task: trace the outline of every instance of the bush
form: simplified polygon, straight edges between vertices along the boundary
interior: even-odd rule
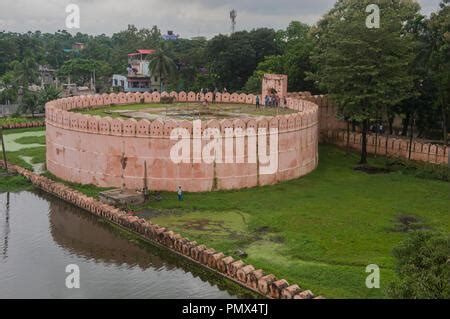
[[[386,165],[390,170],[397,171],[423,178],[436,179],[446,181],[450,181],[450,168],[445,165],[440,165],[429,163],[425,163],[407,160],[396,158],[389,158],[386,163]]]
[[[161,97],[160,102],[163,104],[170,104],[174,103],[175,98],[170,96],[163,96],[165,97]]]
[[[393,254],[397,261],[396,271],[398,275],[398,280],[389,286],[389,295],[394,298],[421,299],[446,299],[450,298],[450,278],[449,274],[450,264],[450,236],[426,231],[417,231],[411,233],[407,240],[394,250]]]

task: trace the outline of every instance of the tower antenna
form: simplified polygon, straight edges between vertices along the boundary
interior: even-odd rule
[[[233,8],[230,12],[231,26],[231,33],[234,33],[235,31],[236,21],[237,15],[237,11],[234,9]]]

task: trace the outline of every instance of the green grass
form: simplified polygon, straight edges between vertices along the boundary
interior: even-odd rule
[[[4,130],[5,134],[4,138],[6,146],[6,153],[8,162],[19,165],[28,169],[33,170],[35,164],[41,164],[45,163],[45,128],[33,128],[31,129],[18,129]]]
[[[30,170],[33,170],[33,164],[42,164],[46,162],[45,153],[45,146],[40,147],[28,148],[13,152],[7,152],[7,158],[8,162],[18,165]]]
[[[25,190],[30,189],[33,187],[29,181],[27,179],[20,175],[15,174],[7,175],[5,170],[0,168],[0,193],[7,192],[16,192]]]
[[[40,144],[45,145],[46,141],[45,135],[41,135],[43,136],[26,136],[18,138],[14,141],[17,143],[25,145],[30,144]]]
[[[278,108],[280,109],[261,107],[260,109],[256,110],[255,106],[243,104],[213,104],[209,103],[207,109],[198,102],[189,102],[187,103],[181,103],[165,104],[161,103],[141,104],[137,104],[117,105],[91,109],[74,109],[72,111],[84,114],[103,116],[109,116],[113,118],[128,118],[117,111],[138,111],[148,109],[152,112],[151,113],[164,115],[166,108],[169,112],[176,111],[180,113],[184,116],[187,113],[192,113],[193,117],[197,114],[195,110],[207,111],[208,115],[213,111],[219,118],[221,113],[224,117],[228,117],[222,112],[227,112],[230,114],[244,114],[256,116],[273,116],[277,114],[290,114],[296,112],[290,109]],[[171,117],[180,117],[176,114],[172,114]],[[202,119],[205,114],[201,114]],[[150,109],[156,109],[153,111]]]
[[[391,250],[404,239],[407,234],[395,231],[398,215],[416,215],[428,227],[446,232],[450,232],[449,184],[438,180],[418,178],[400,170],[389,174],[370,175],[353,169],[358,160],[356,153],[346,157],[344,151],[332,146],[320,146],[320,165],[316,171],[305,177],[273,186],[237,191],[187,194],[184,203],[177,202],[175,193],[163,193],[163,201],[150,203],[147,209],[160,211],[147,217],[153,222],[170,228],[190,238],[227,253],[233,254],[240,248],[249,254],[245,261],[271,272],[280,277],[331,298],[385,298],[385,289],[394,276],[394,261]],[[365,284],[365,267],[370,264],[377,264],[381,267],[382,289],[366,289]],[[384,158],[370,159],[373,164],[384,166]]]
[[[45,171],[42,175],[56,182],[58,182],[66,185],[86,195],[94,198],[98,198],[100,193],[104,191],[112,189],[113,188],[102,188],[91,185],[85,185],[69,182],[66,181],[59,178],[47,171]]]
[[[126,105],[117,105],[104,107],[100,108],[90,109],[73,109],[72,111],[83,114],[95,115],[104,116],[109,116],[114,118],[121,117],[120,113],[115,113],[113,112],[125,110],[136,111],[146,108],[156,108],[165,107],[165,104],[128,104]]]

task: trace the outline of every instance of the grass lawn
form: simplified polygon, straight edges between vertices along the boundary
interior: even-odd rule
[[[136,116],[133,112],[141,112],[148,113],[151,118],[164,117],[167,108],[169,117],[181,119],[200,118],[205,120],[212,117],[221,118],[245,116],[274,116],[278,114],[290,114],[296,112],[290,109],[263,107],[257,110],[255,106],[243,104],[221,104],[223,103],[213,104],[209,103],[207,108],[200,103],[190,102],[186,103],[180,103],[166,104],[160,103],[140,104],[118,105],[92,109],[76,109],[72,111],[90,115],[107,116],[114,118],[122,118],[124,119],[132,117],[139,119],[142,115]]]
[[[344,151],[332,146],[320,146],[320,167],[311,174],[303,178],[268,187],[238,191],[191,194],[186,194],[184,202],[180,203],[176,200],[176,194],[164,193],[162,202],[151,202],[142,214],[154,222],[177,231],[183,235],[234,256],[237,249],[244,250],[248,255],[245,261],[313,291],[329,298],[385,298],[387,285],[394,277],[394,260],[391,254],[392,249],[405,238],[406,232],[400,231],[399,216],[406,215],[417,218],[421,226],[446,232],[450,232],[449,183],[441,181],[419,178],[399,171],[387,174],[370,175],[353,169],[359,157],[355,154],[346,157]],[[378,264],[381,270],[381,289],[366,289],[365,284],[365,267],[370,264]],[[370,163],[384,165],[384,158],[372,159]]]
[[[178,202],[175,193],[163,193],[161,202],[152,201],[144,207],[136,207],[142,216],[180,233],[185,236],[216,249],[235,256],[238,249],[245,251],[248,255],[244,260],[273,274],[328,298],[386,298],[386,287],[395,276],[392,249],[407,236],[400,217],[404,216],[416,218],[416,226],[439,230],[446,233],[450,232],[449,183],[434,179],[419,178],[411,168],[397,170],[388,174],[370,174],[353,170],[359,156],[353,153],[348,156],[341,150],[333,146],[320,145],[320,165],[316,171],[302,178],[272,186],[236,191],[186,194],[184,202]],[[9,130],[5,132],[9,140],[7,147],[13,143],[22,145],[21,149],[8,152],[9,161],[31,168],[31,164],[45,161],[45,147],[35,145],[46,143],[43,136],[44,128],[21,130]],[[381,289],[369,289],[365,288],[366,268],[370,264],[378,264],[381,270]],[[13,183],[22,188],[27,183],[23,178],[15,177],[0,177],[0,191],[11,188]],[[101,188],[66,183],[72,187],[88,195],[97,197]],[[385,159],[381,157],[370,159],[371,164],[384,167]],[[58,180],[48,173],[44,174]]]
[[[23,191],[29,189],[33,187],[26,178],[23,177],[19,175],[6,175],[6,171],[5,170],[0,168],[0,193],[7,192],[16,192]]]
[[[12,129],[4,131],[4,139],[6,146],[6,153],[8,161],[9,162],[16,164],[28,169],[35,170],[41,169],[43,163],[45,163],[45,128]]]

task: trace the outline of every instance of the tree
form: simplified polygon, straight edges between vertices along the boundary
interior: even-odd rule
[[[94,75],[94,71],[98,83],[100,83],[103,77],[103,82],[106,82],[111,73],[111,67],[106,63],[102,61],[98,61],[90,59],[77,58],[73,58],[65,62],[58,71],[59,76],[70,76],[73,81],[83,85],[89,82],[89,81]]]
[[[1,77],[0,78],[0,104],[11,104],[17,100],[18,90],[17,86],[14,80],[15,77],[13,72],[11,71],[5,74]]]
[[[205,52],[205,58],[208,62],[208,66],[209,72],[218,76],[217,81],[218,86],[226,87],[230,91],[237,91],[243,88],[257,66],[265,57],[273,55],[278,55],[282,52],[277,39],[277,34],[274,30],[265,28],[255,29],[249,32],[245,31],[236,32],[231,35],[218,35],[208,41]]]
[[[164,80],[168,77],[175,71],[176,65],[172,59],[167,53],[166,46],[161,42],[156,51],[152,56],[149,65],[149,70],[151,74],[159,74],[160,84],[160,92],[164,91],[163,90],[163,78]]]
[[[17,83],[21,85],[24,89],[24,91],[27,91],[29,86],[37,79],[38,75],[38,66],[34,57],[28,50],[22,61],[14,61],[10,64],[15,76]]]
[[[441,110],[443,135],[443,139],[446,146],[448,143],[448,122],[450,110],[450,0],[443,0],[440,5],[441,9],[438,13],[432,13],[429,23],[429,27],[431,32],[431,44],[432,46],[430,60],[430,66],[435,85],[436,86],[437,98],[436,103]]]
[[[281,74],[286,73],[284,56],[280,55],[275,56],[268,56],[261,62],[258,65],[252,76],[247,80],[245,87],[245,91],[251,93],[260,94],[261,92],[262,81],[264,74],[268,73]]]
[[[389,293],[391,297],[396,298],[419,299],[450,299],[450,237],[427,231],[417,231],[409,235],[406,241],[394,250],[393,254],[397,261],[396,272],[398,276],[398,280],[389,286]]]
[[[409,96],[413,83],[413,78],[408,69],[413,57],[413,43],[411,35],[407,33],[404,26],[417,15],[420,8],[417,2],[397,0],[383,0],[377,1],[382,12],[380,28],[369,29],[366,25],[366,7],[374,1],[368,0],[339,0],[331,11],[324,16],[313,33],[316,43],[316,50],[312,57],[317,69],[310,78],[318,81],[320,86],[328,92],[331,98],[337,105],[344,116],[362,122],[362,143],[360,164],[367,164],[367,137],[369,121],[378,117],[382,110],[398,104]]]
[[[261,83],[264,73],[276,73],[287,74],[289,79],[288,84],[288,91],[316,91],[313,81],[307,80],[307,73],[312,71],[312,67],[310,57],[313,47],[313,43],[309,35],[310,26],[297,21],[292,21],[286,30],[281,30],[277,32],[276,40],[283,53],[279,55],[266,56],[264,60],[260,62],[250,78],[248,79],[245,87],[246,91],[253,92],[260,92],[261,88]]]
[[[21,106],[20,105],[21,110],[21,114],[22,113],[30,112],[34,118],[34,114],[38,111],[39,104],[39,100],[38,93],[29,91],[26,91],[24,94],[23,102]]]
[[[48,86],[39,92],[38,97],[38,104],[41,106],[45,106],[46,103],[53,100],[59,99],[61,96],[62,91],[54,86]]]

